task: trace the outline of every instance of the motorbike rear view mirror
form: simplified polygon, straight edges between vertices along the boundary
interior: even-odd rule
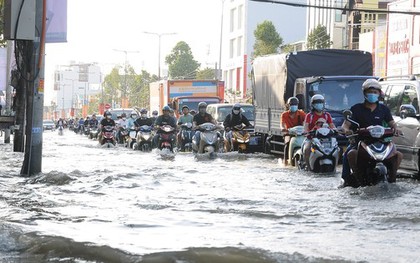
[[[352,116],[352,112],[349,110],[344,110],[343,113],[344,118],[347,120],[349,120]]]
[[[400,116],[403,120],[404,119],[408,117],[416,117],[417,111],[416,113],[416,109],[413,105],[409,104],[404,104],[400,106]]]

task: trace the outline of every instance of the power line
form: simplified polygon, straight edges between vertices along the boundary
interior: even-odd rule
[[[386,14],[399,14],[416,15],[420,15],[420,12],[411,11],[393,10],[380,10],[376,9],[354,8],[336,7],[326,6],[322,6],[306,4],[294,3],[286,2],[282,1],[264,0],[252,0],[250,1],[266,3],[279,4],[296,7],[306,7],[324,9],[340,10],[345,11],[351,12],[353,11],[360,12]]]

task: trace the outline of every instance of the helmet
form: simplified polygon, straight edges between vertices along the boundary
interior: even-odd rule
[[[158,115],[158,111],[154,110],[152,113],[152,115]]]
[[[96,117],[96,116],[95,112],[93,115],[92,113],[92,117]]]
[[[148,109],[142,108],[140,111],[141,114],[147,114],[148,111],[146,110]]]
[[[379,91],[381,91],[381,87],[382,88],[379,82],[375,79],[367,79],[362,85],[362,89],[363,93],[369,89],[375,89]]]
[[[317,94],[311,97],[311,105],[315,104],[316,103],[325,103],[325,100],[323,96],[319,94]]]
[[[205,102],[200,102],[198,105],[198,109],[202,108],[206,108],[207,107],[207,103]]]
[[[122,113],[121,116],[123,118],[127,117],[126,116],[126,113]]]
[[[323,96],[319,94],[317,94],[311,97],[311,106],[312,110],[318,111],[319,112],[323,110],[324,108],[324,106],[325,100]],[[315,104],[322,104],[322,106],[319,106]]]
[[[287,100],[287,104],[290,106],[291,105],[298,105],[299,103],[299,99],[296,97],[291,97]]]
[[[107,111],[105,114],[105,116],[112,116],[111,112]]]
[[[237,103],[233,105],[232,110],[240,110],[241,109],[241,105]]]
[[[182,107],[182,111],[184,108],[188,109],[190,108],[186,105],[183,105]]]
[[[191,111],[190,109],[190,114],[193,115],[197,114],[196,113],[196,112],[193,108]]]
[[[162,111],[170,111],[170,107],[166,105],[166,107],[165,105],[162,109]]]

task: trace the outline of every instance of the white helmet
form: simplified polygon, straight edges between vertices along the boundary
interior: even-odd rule
[[[362,84],[362,88],[363,94],[366,90],[371,89],[375,89],[379,91],[381,91],[381,87],[382,88],[378,80],[374,79],[368,79]]]
[[[314,110],[320,112],[324,109],[325,100],[323,96],[319,94],[317,94],[311,97],[311,106],[312,110]],[[322,104],[322,106],[321,106],[317,104]]]

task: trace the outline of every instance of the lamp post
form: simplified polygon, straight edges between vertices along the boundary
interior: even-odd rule
[[[143,31],[143,33],[148,34],[154,35],[158,36],[159,43],[158,46],[159,50],[158,51],[158,80],[160,80],[161,66],[160,68],[161,62],[161,37],[167,35],[173,35],[177,34],[173,32],[171,33],[159,33]]]
[[[128,53],[139,53],[139,51],[131,51],[125,50],[113,49],[114,51],[119,52],[123,52],[125,54],[124,71],[124,85],[122,97],[122,107],[124,107],[127,105],[124,105],[125,103],[127,88],[127,64],[128,58],[127,60]]]
[[[221,21],[220,35],[219,52],[219,57],[218,68],[218,72],[217,76],[218,80],[220,80],[222,76],[221,71],[221,66],[222,48],[223,30],[224,11],[224,4],[225,0],[222,0],[222,4]]]

